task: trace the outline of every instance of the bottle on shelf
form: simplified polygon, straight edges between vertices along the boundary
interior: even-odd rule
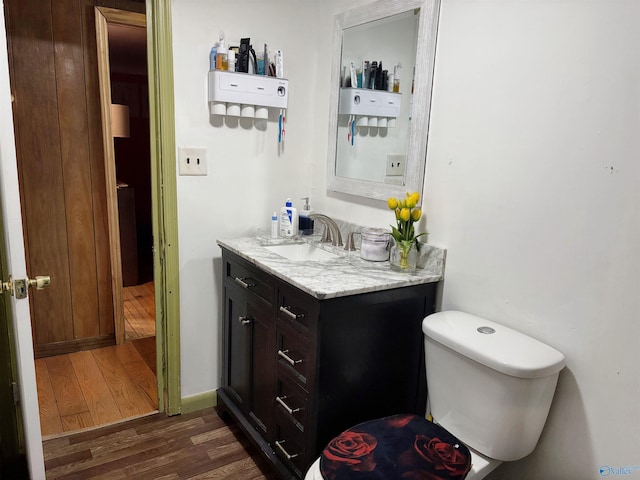
[[[217,48],[216,57],[216,70],[228,71],[228,51],[225,45],[224,33],[225,32],[221,31]]]

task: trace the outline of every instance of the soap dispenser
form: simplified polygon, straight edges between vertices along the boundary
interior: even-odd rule
[[[299,228],[302,235],[309,235],[313,234],[314,228],[314,221],[310,216],[312,213],[311,207],[309,203],[309,197],[301,197],[305,202],[303,208],[299,212]]]

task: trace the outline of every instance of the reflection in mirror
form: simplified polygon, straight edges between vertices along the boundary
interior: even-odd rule
[[[329,146],[328,155],[328,190],[377,199],[385,199],[391,196],[403,196],[406,191],[422,191],[424,172],[439,0],[397,0],[392,2],[381,0],[336,16],[332,65],[332,79]],[[386,71],[377,84],[370,79],[374,64],[378,72]],[[397,93],[393,92],[394,79],[398,81]]]
[[[409,144],[411,93],[416,55],[419,10],[412,10],[382,19],[344,29],[342,50],[341,83],[339,102],[336,154],[336,176],[403,185]],[[351,80],[351,64],[356,72],[356,86]],[[375,85],[374,77],[378,79],[378,88],[371,90]],[[396,108],[389,108],[393,101]],[[394,93],[386,95],[389,90]]]

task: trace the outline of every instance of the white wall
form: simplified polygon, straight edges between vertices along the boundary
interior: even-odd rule
[[[283,206],[287,197],[292,197],[295,205],[302,206],[300,198],[307,195],[316,196],[309,170],[318,126],[326,122],[326,115],[318,117],[314,114],[318,65],[314,21],[315,3],[289,0],[264,2],[258,1],[228,1],[180,0],[172,3],[173,16],[174,66],[177,146],[207,147],[208,177],[177,177],[180,272],[182,395],[186,397],[215,389],[219,386],[220,367],[219,360],[221,301],[221,252],[215,239],[253,235],[258,227],[269,227],[272,212]],[[266,132],[255,128],[250,120],[238,121],[209,116],[207,102],[207,77],[210,49],[217,40],[220,29],[225,31],[227,45],[239,45],[241,37],[250,37],[255,49],[260,52],[266,42],[273,51],[280,48],[284,53],[285,76],[290,80],[285,142],[279,146],[277,139],[277,120],[268,122]]]
[[[499,469],[492,478],[546,478],[582,479],[599,477],[599,466],[640,466],[640,379],[638,375],[640,328],[637,315],[640,310],[640,165],[638,161],[640,122],[640,4],[636,1],[598,2],[475,1],[445,1],[441,12],[426,183],[430,241],[448,246],[446,278],[442,308],[467,310],[508,324],[560,349],[567,357],[567,368],[562,374],[551,416],[538,449],[528,459]]]
[[[525,460],[500,467],[492,479],[599,478],[599,467],[640,466],[640,405],[638,291],[640,284],[640,168],[638,164],[640,120],[640,3],[634,0],[610,2],[511,0],[442,0],[425,189],[429,242],[449,248],[442,308],[466,310],[510,325],[560,349],[567,357],[548,424],[537,450]],[[325,192],[330,43],[333,13],[367,2],[322,1],[214,2],[179,0],[173,4],[178,145],[206,146],[209,150],[209,176],[178,178],[181,279],[182,378],[183,396],[210,390],[218,386],[220,265],[216,238],[251,234],[288,195],[295,198],[311,192],[315,209],[336,217],[374,226],[388,226],[390,214],[383,203]],[[278,156],[273,124],[266,133],[211,125],[206,109],[205,90],[208,50],[222,27],[232,39],[247,34],[283,48],[291,90],[286,152]],[[275,11],[285,12],[285,24],[266,21]]]

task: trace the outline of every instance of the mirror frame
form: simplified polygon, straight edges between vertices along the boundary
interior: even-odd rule
[[[406,191],[422,193],[425,173],[427,145],[438,19],[440,0],[380,0],[336,15],[334,25],[329,130],[329,137],[327,167],[327,190],[342,193],[386,201],[390,197],[404,198]],[[413,127],[410,134],[404,186],[336,176],[338,109],[342,55],[343,31],[348,28],[357,26],[411,10],[420,8],[414,83],[412,121]]]

